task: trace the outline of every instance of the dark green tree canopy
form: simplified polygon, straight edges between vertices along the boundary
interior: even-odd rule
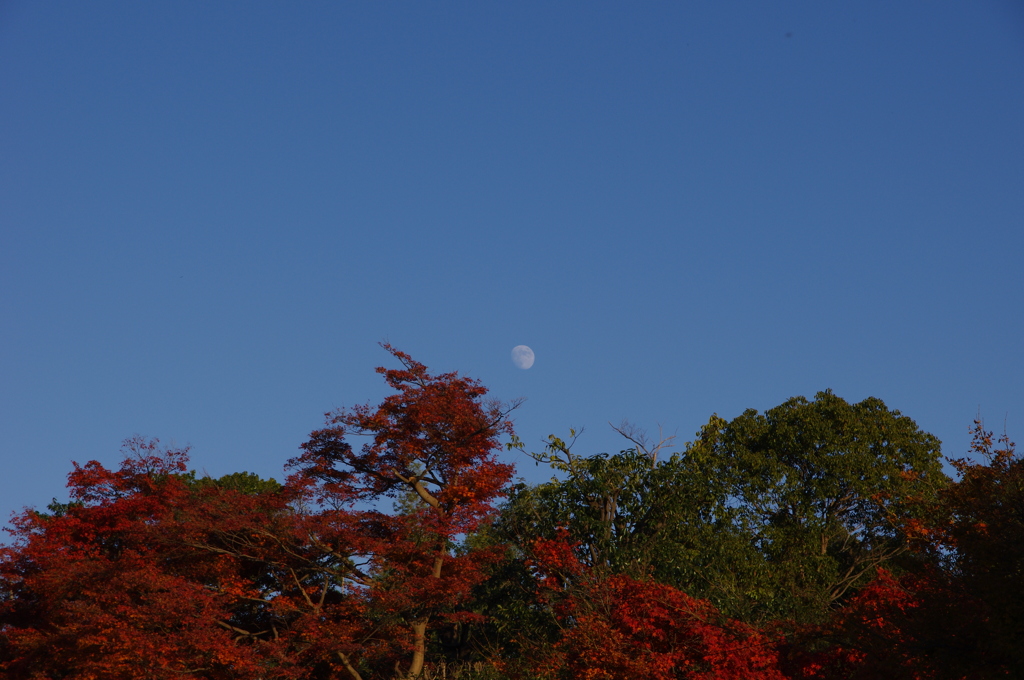
[[[829,391],[819,392],[813,401],[797,396],[762,414],[750,409],[730,422],[714,416],[686,451],[692,471],[720,490],[720,502],[733,510],[737,525],[749,534],[758,553],[792,599],[788,607],[823,610],[847,595],[851,589],[872,576],[875,568],[894,559],[906,549],[894,519],[897,510],[904,514],[920,501],[931,498],[949,481],[941,469],[940,442],[898,411],[888,409],[881,400],[873,397],[852,405]]]
[[[195,471],[190,471],[181,477],[188,485],[196,489],[213,488],[235,491],[243,494],[256,495],[264,493],[271,494],[279,492],[283,486],[273,478],[265,479],[254,473],[245,471],[231,473],[216,479],[208,476],[198,477]]]
[[[568,528],[582,561],[594,568],[654,579],[708,599],[731,615],[753,621],[779,617],[813,620],[826,616],[874,576],[876,568],[904,558],[907,547],[898,526],[949,482],[941,470],[939,441],[875,397],[852,405],[827,390],[811,401],[798,396],[762,414],[750,409],[730,422],[714,415],[683,452],[660,460],[631,449],[612,455],[577,456],[563,440],[552,437],[545,453],[529,455],[563,473],[564,477],[533,487],[519,487],[504,510],[499,527],[513,543],[525,536],[554,536],[558,527]]]

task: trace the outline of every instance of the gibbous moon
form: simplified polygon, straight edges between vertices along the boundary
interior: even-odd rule
[[[518,345],[512,349],[511,355],[513,364],[520,369],[525,370],[531,368],[535,360],[535,355],[532,349],[525,345]]]

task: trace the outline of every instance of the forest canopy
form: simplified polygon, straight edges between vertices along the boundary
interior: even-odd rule
[[[939,441],[875,397],[851,404],[829,391],[728,420],[713,415],[692,441],[670,455],[628,430],[625,451],[585,455],[555,436],[542,452],[527,451],[512,429],[510,405],[488,400],[486,386],[456,373],[435,374],[403,352],[386,345],[398,367],[378,369],[392,392],[379,404],[338,410],[300,448],[283,483],[241,471],[213,480],[188,469],[188,452],[138,437],[126,441],[122,465],[112,470],[94,461],[74,465],[68,477],[69,499],[13,518],[11,544],[0,549],[0,671],[5,679],[195,678],[293,680],[397,678],[778,679],[886,678],[929,679],[1024,677],[1024,469],[1012,443],[974,422],[972,451],[950,461],[955,477],[945,475]],[[506,448],[552,466],[555,477],[543,484],[516,483]]]

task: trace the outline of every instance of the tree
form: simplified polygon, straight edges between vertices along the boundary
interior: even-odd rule
[[[918,511],[920,500],[933,498],[949,481],[941,471],[939,441],[897,411],[889,411],[881,400],[872,397],[853,405],[827,391],[818,393],[813,402],[798,396],[762,414],[750,409],[729,423],[715,415],[686,452],[687,473],[703,479],[716,488],[723,511],[731,513],[734,525],[750,537],[762,583],[749,585],[761,593],[776,593],[762,605],[767,616],[807,620],[821,617],[870,580],[878,567],[890,563],[908,549],[896,518]]]
[[[537,536],[553,539],[562,527],[575,543],[580,561],[589,567],[639,578],[650,577],[727,608],[731,615],[742,615],[741,598],[736,595],[737,579],[746,569],[745,539],[730,521],[730,511],[719,500],[715,487],[693,471],[681,453],[656,461],[648,454],[630,448],[615,455],[601,454],[585,457],[562,451],[567,478],[529,487],[519,486],[504,509],[496,529],[510,541],[522,544]]]
[[[944,561],[950,578],[975,601],[974,610],[983,620],[982,650],[991,663],[999,663],[1014,677],[1024,675],[1024,517],[1024,463],[1007,435],[996,438],[979,420],[974,422],[971,456],[950,461],[960,475],[957,482],[944,489],[925,522],[915,524],[925,528],[924,537]]]
[[[730,423],[715,415],[683,453],[660,459],[632,448],[615,455],[578,456],[571,444],[552,436],[544,453],[530,455],[564,473],[566,478],[519,491],[503,513],[502,527],[524,536],[532,532],[551,538],[556,527],[566,526],[588,564],[637,577],[647,576],[711,601],[729,615],[753,622],[778,618],[823,619],[853,591],[870,581],[877,566],[890,563],[907,549],[896,517],[921,511],[917,499],[930,498],[948,481],[941,471],[938,440],[918,429],[915,423],[874,398],[852,405],[825,391],[812,402],[796,397],[762,415],[750,409]]]
[[[0,668],[5,678],[178,678],[191,673],[218,679],[250,677],[267,669],[258,649],[236,643],[229,625],[238,599],[229,586],[237,581],[234,564],[210,555],[184,552],[179,542],[167,540],[175,511],[189,506],[193,496],[182,476],[188,456],[184,450],[161,450],[156,443],[136,438],[126,442],[126,458],[119,470],[110,471],[94,461],[76,467],[69,476],[72,503],[51,505],[52,515],[29,511],[14,520],[15,545],[0,549]]]
[[[321,556],[317,559],[332,565],[329,576],[366,599],[367,614],[373,618],[375,631],[408,630],[407,636],[398,635],[379,647],[393,650],[380,658],[394,658],[394,653],[408,650],[410,655],[406,675],[416,678],[424,669],[430,626],[465,626],[481,620],[462,606],[474,585],[484,580],[486,565],[501,556],[500,548],[458,549],[461,538],[489,522],[494,512],[493,502],[503,494],[514,468],[497,460],[501,435],[513,434],[507,415],[511,407],[484,400],[487,390],[476,381],[452,373],[430,376],[425,366],[387,344],[383,346],[402,363],[402,369],[377,369],[396,392],[375,407],[365,405],[329,414],[328,427],[313,433],[300,455],[289,463],[296,472],[288,481],[319,509],[306,516],[304,530],[310,546]],[[420,505],[397,516],[366,508],[385,497],[396,498],[407,492],[414,493]],[[352,677],[359,677],[356,658],[344,661]],[[357,452],[347,440],[362,436],[369,439]],[[365,639],[364,646],[372,650],[375,640]]]

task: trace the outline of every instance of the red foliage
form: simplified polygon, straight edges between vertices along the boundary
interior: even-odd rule
[[[950,461],[960,474],[960,480],[945,491],[943,499],[942,523],[936,528],[936,541],[953,551],[953,562],[972,590],[992,605],[1012,595],[1016,606],[1024,605],[1020,574],[1024,565],[1024,461],[1016,453],[1014,444],[1005,435],[997,440],[977,421],[973,430],[972,459],[959,459]]]
[[[293,480],[296,484],[312,485],[314,499],[334,506],[415,491],[431,509],[435,530],[450,536],[475,530],[492,512],[491,504],[502,492],[512,475],[513,466],[496,460],[500,435],[513,433],[502,404],[482,401],[488,390],[477,381],[452,373],[430,376],[425,366],[387,344],[383,346],[403,363],[403,369],[376,369],[397,393],[389,396],[378,406],[361,405],[329,415],[329,427],[312,433],[310,441],[303,445],[304,454],[289,463],[301,471]],[[371,440],[356,453],[347,440],[348,436],[367,436]]]
[[[574,625],[566,633],[558,647],[570,677],[598,680],[641,677],[655,679],[684,678],[698,680],[783,679],[777,669],[773,641],[751,628],[737,622],[725,620],[710,603],[693,598],[669,586],[647,581],[638,581],[624,575],[616,575],[589,585],[584,606],[577,605]]]
[[[800,631],[787,651],[784,667],[794,680],[868,680],[882,677],[897,680],[961,680],[971,678],[1006,677],[1005,670],[984,653],[985,613],[979,602],[939,571],[905,575],[898,579],[880,568],[876,579],[861,591],[825,625],[807,627]]]
[[[708,601],[695,599],[670,586],[622,575],[604,575],[584,567],[574,556],[572,545],[562,535],[561,540],[539,540],[534,543],[530,564],[536,569],[543,597],[563,625],[562,637],[547,654],[540,654],[534,671],[542,675],[585,680],[615,680],[629,678],[713,680],[784,680],[777,667],[775,640],[746,625],[723,617]]]
[[[493,517],[494,503],[510,480],[514,467],[496,460],[500,435],[513,433],[502,404],[484,401],[487,390],[476,381],[450,373],[434,376],[408,355],[384,345],[403,364],[403,369],[377,369],[396,392],[375,407],[363,405],[329,415],[328,427],[313,433],[302,455],[289,464],[299,471],[288,481],[321,509],[305,518],[305,531],[324,555],[348,560],[352,567],[344,576],[352,588],[363,589],[373,621],[374,635],[366,639],[360,657],[367,663],[392,666],[403,653],[409,659],[408,674],[414,676],[423,669],[428,628],[476,618],[463,608],[472,588],[483,579],[486,565],[500,556],[501,550],[456,550],[460,537],[475,530]],[[383,497],[404,498],[412,504],[406,513],[395,516],[375,510],[355,510],[358,504],[377,502]],[[356,452],[347,438],[364,435],[369,441]]]
[[[533,568],[542,592],[547,591],[562,592],[586,572],[586,568],[579,560],[575,552],[577,545],[570,540],[567,530],[563,528],[558,531],[557,538],[553,540],[537,538],[530,547],[530,558],[526,560],[527,566]]]
[[[941,506],[936,510],[932,541],[944,555],[949,572],[955,576],[957,586],[973,600],[973,610],[980,629],[978,650],[987,665],[1005,667],[1014,678],[1024,675],[1024,540],[1024,463],[1006,433],[998,439],[977,420],[973,426],[972,457],[950,461],[960,474],[960,479],[944,491]]]
[[[0,624],[5,638],[0,657],[4,678],[178,678],[190,673],[210,678],[246,677],[258,671],[261,666],[252,648],[236,644],[228,630],[216,624],[230,620],[234,597],[217,585],[230,577],[233,568],[218,561],[180,561],[178,551],[162,534],[170,512],[188,496],[185,485],[173,475],[184,470],[185,451],[158,452],[155,444],[136,439],[128,442],[131,454],[118,471],[109,471],[93,461],[68,475],[72,496],[77,502],[55,517],[29,511],[14,521],[17,544],[0,551],[0,578],[5,592],[0,597]]]

